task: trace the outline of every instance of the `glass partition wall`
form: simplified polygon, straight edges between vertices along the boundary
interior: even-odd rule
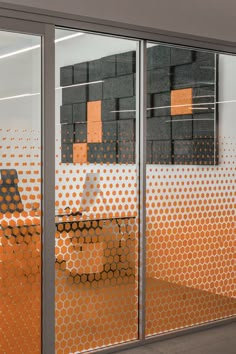
[[[137,190],[138,172],[135,153],[136,133],[136,61],[137,41],[101,35],[57,29],[56,34],[56,210],[56,234],[55,238],[56,280],[55,316],[56,324],[56,349],[58,353],[74,353],[138,339],[138,208],[138,194]]]
[[[146,335],[148,336],[235,315],[236,310],[235,267],[235,172],[236,124],[235,117],[236,109],[234,73],[236,69],[236,58],[232,56],[153,43],[147,43],[147,101],[151,103],[151,109],[147,110],[147,126],[146,137],[147,141],[146,203]]]
[[[55,34],[56,114],[41,115],[41,36],[0,31],[0,111],[1,123],[0,214],[1,222],[0,241],[0,325],[2,336],[0,353],[51,353],[55,338],[55,353],[65,354],[99,350],[119,344],[119,348],[143,343],[158,335],[222,319],[236,318],[235,271],[235,175],[236,127],[234,115],[236,108],[234,73],[236,69],[235,56],[139,40],[88,32],[57,28]],[[51,175],[52,169],[48,137],[55,119],[55,174]],[[44,111],[50,112],[50,92],[46,77],[42,98]],[[53,44],[45,34],[43,52],[49,60]],[[53,67],[45,58],[43,75]],[[44,163],[50,170],[48,175],[43,168],[41,155],[45,156]],[[55,179],[55,220],[52,197]],[[55,304],[55,319],[49,311]],[[45,209],[52,212],[42,214],[42,202]],[[42,136],[46,137],[47,144],[41,144]]]
[[[0,353],[41,353],[41,347],[41,207],[41,175],[42,171],[41,164],[41,36],[4,31],[0,31],[0,72],[1,76],[0,89],[0,118],[1,122],[0,133],[0,220],[1,224],[0,233],[0,328],[1,336]]]

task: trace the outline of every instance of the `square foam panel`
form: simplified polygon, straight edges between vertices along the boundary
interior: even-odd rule
[[[170,49],[168,46],[164,46],[156,45],[157,46],[153,46],[147,49],[147,69],[150,70],[156,69],[170,66]]]
[[[111,78],[116,76],[116,55],[111,55],[113,56],[108,56],[101,59],[101,65],[102,77],[103,79],[107,78]]]
[[[62,103],[65,104],[71,104],[75,103],[86,102],[87,100],[87,85],[81,85],[83,86],[78,86],[66,88],[65,87],[62,91]]]
[[[61,147],[61,159],[62,163],[69,163],[73,162],[73,144],[62,144]]]
[[[62,143],[73,143],[74,141],[74,128],[73,124],[65,124],[61,125],[61,138]]]
[[[76,122],[74,131],[75,133],[75,143],[86,143],[87,141],[87,123],[77,123]]]
[[[197,104],[199,114],[201,112],[200,108],[202,107],[203,108],[202,112],[205,113],[209,112],[210,113],[214,111],[214,104],[216,100],[215,86],[213,85],[211,86],[201,87],[197,87],[193,89],[193,104]],[[206,109],[207,107],[208,111]]]
[[[172,117],[172,139],[174,140],[178,140],[178,139],[182,140],[187,139],[192,139],[193,135],[193,124],[192,119],[193,121],[193,116],[191,115],[179,115],[181,116],[176,116]]]
[[[117,76],[125,75],[130,74],[135,72],[136,54],[134,51],[130,51],[132,52],[128,52],[116,55],[117,65]]]
[[[171,138],[171,118],[170,116],[166,116],[164,117],[158,117],[148,118],[147,121],[147,139],[148,141],[153,140],[170,140]]]
[[[124,120],[118,121],[118,140],[119,144],[123,141],[134,141],[135,139],[135,120],[131,119],[127,120]]]
[[[87,102],[87,121],[90,122],[101,122],[101,101],[99,100],[100,101],[95,101]]]
[[[105,121],[112,121],[117,119],[117,112],[114,112],[118,110],[118,108],[117,99],[113,98],[114,99],[110,99],[102,100],[102,120]]]
[[[104,80],[103,93],[103,98],[106,99],[129,97],[134,96],[134,84],[135,86],[134,79],[134,75],[132,74],[130,75],[126,75],[119,77]]]
[[[203,139],[210,138],[214,138],[214,132],[215,126],[214,113],[201,113],[197,114],[194,114],[193,119],[193,138]]]
[[[83,163],[87,163],[87,147],[87,143],[77,143],[73,144],[73,161],[74,163],[78,163],[82,164]]]
[[[117,140],[117,121],[103,121],[102,128],[103,132],[102,137],[102,139],[104,143],[109,142],[116,142]]]
[[[74,84],[73,83],[73,66],[71,65],[69,66],[67,66],[60,68],[60,86],[65,86]]]
[[[89,82],[88,81],[88,63],[86,62],[82,63],[81,63],[74,65],[74,84],[83,83]]]
[[[102,122],[96,121],[92,121],[88,120],[87,127],[87,142],[90,143],[101,143],[102,141]]]
[[[193,59],[193,51],[191,50],[179,48],[175,48],[173,47],[170,49],[171,53],[171,64],[172,66],[181,65],[185,64],[192,63]]]
[[[77,103],[73,104],[73,123],[84,122],[88,121],[87,120],[87,104],[85,103]]]
[[[147,74],[147,92],[150,93],[154,93],[165,92],[170,90],[170,68],[168,67],[169,68],[165,68],[154,70],[148,71]]]
[[[192,114],[192,110],[193,90],[192,88],[186,88],[188,89],[172,90],[171,93],[171,115],[177,115]]]
[[[206,61],[196,62],[193,65],[193,71],[194,85],[197,86],[203,86],[214,85],[216,72],[216,68],[214,64],[210,66],[207,60]]]
[[[216,65],[216,61],[217,55],[215,53],[211,53],[204,51],[195,51],[195,62],[197,62],[198,63],[203,61],[203,62],[207,63],[207,65],[212,67]]]
[[[88,64],[88,71],[89,81],[98,81],[102,79],[101,61],[101,59],[97,59],[97,60],[90,61]]]
[[[72,105],[62,105],[60,108],[60,123],[63,124],[67,123],[68,124],[73,122],[73,114]]]
[[[95,83],[91,83],[89,86],[88,84],[88,97],[89,101],[93,101],[100,100],[103,98],[103,83],[99,82]]]
[[[118,163],[127,164],[133,164],[135,161],[135,143],[131,141],[120,141],[118,145]]]
[[[186,65],[181,65],[173,67],[172,84],[172,88],[175,89],[179,89],[183,88],[194,87],[195,85],[194,77],[193,66],[195,64],[184,64]]]
[[[152,163],[157,164],[171,164],[172,162],[172,144],[170,140],[168,141],[153,141],[152,144]]]
[[[168,116],[171,114],[170,111],[171,102],[170,99],[170,91],[166,92],[165,92],[154,94],[152,96],[152,107],[155,109],[151,110],[151,115],[154,116]]]
[[[119,99],[119,119],[131,119],[136,118],[136,97],[134,96],[130,97],[124,98]],[[121,112],[122,111],[124,112]]]
[[[88,161],[91,163],[116,163],[116,143],[90,143],[92,144],[88,144]]]

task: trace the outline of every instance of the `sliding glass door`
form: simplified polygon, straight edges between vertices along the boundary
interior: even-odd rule
[[[138,175],[135,146],[136,142],[136,71],[136,57],[137,41],[62,29],[56,29],[56,198],[56,235],[55,239],[56,289],[55,305],[56,309],[56,353],[81,352],[138,339],[138,211],[137,207],[138,197]]]

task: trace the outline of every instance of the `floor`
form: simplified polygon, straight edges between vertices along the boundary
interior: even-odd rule
[[[236,354],[236,322],[229,324],[213,328],[203,331],[174,338],[146,345],[141,347],[117,352],[116,354]]]

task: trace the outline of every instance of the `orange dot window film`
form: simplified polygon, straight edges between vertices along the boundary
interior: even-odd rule
[[[189,88],[185,89],[171,90],[171,115],[183,115],[192,114],[192,104],[193,94],[193,90],[192,88]]]

